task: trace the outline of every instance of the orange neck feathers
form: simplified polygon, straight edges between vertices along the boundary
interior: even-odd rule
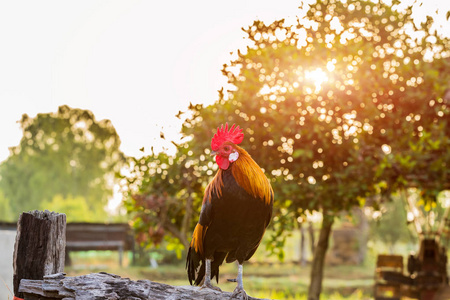
[[[246,192],[256,198],[263,199],[268,206],[273,198],[273,191],[271,186],[263,171],[245,150],[238,146],[235,147],[239,153],[239,158],[233,163],[230,166],[233,175],[238,185],[242,187]],[[212,193],[215,192],[220,197],[222,193],[221,189],[223,188],[222,174],[223,170],[219,169],[217,173],[206,189],[205,194],[206,198],[211,199]]]
[[[222,192],[221,190],[223,186],[222,174],[223,170],[219,168],[219,169],[212,181],[209,183],[205,191],[205,196],[203,200],[203,203],[206,199],[210,199],[208,200],[211,201],[212,195],[213,192],[221,198]]]
[[[263,171],[255,161],[251,157],[245,150],[238,146],[236,146],[239,153],[239,158],[231,166],[232,174],[239,186],[245,189],[247,193],[257,198],[263,199],[266,204],[270,204],[271,200],[273,197],[273,191],[271,186]]]

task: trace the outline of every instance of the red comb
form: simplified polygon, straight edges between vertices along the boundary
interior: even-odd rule
[[[228,141],[233,143],[236,144],[240,144],[243,140],[244,137],[243,130],[234,124],[232,126],[228,131],[228,125],[226,122],[225,127],[222,124],[221,127],[217,129],[217,133],[213,136],[211,143],[211,147],[213,151],[216,151],[223,143]]]

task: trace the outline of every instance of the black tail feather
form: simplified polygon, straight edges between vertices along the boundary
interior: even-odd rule
[[[217,284],[219,280],[219,268],[220,266],[223,262],[227,255],[227,253],[225,252],[216,252],[214,256],[214,260],[211,264],[211,278],[212,280],[215,276],[216,278]]]
[[[186,263],[186,265],[188,276],[189,281],[191,285],[196,284],[194,285],[199,285],[204,276],[205,272],[205,266],[204,261],[198,253],[191,247],[190,247],[188,251]]]
[[[188,251],[186,263],[187,272],[189,281],[191,285],[201,285],[205,275],[205,261],[191,246]],[[214,260],[211,264],[211,279],[216,278],[217,284],[219,279],[219,268],[222,263],[226,257],[227,253],[223,252],[216,252],[214,256]]]

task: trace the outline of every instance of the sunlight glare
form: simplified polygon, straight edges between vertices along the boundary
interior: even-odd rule
[[[306,217],[307,221],[314,223],[322,222],[323,216],[321,212],[314,211],[310,212],[311,211],[306,211]]]
[[[385,144],[383,144],[381,148],[382,148],[382,151],[386,154],[390,154],[391,152],[391,147],[389,145]]]
[[[123,200],[123,195],[120,189],[120,185],[116,184],[113,187],[113,193],[112,197],[108,200],[107,206],[105,208],[111,215],[115,215],[119,214],[120,206],[122,204]],[[126,173],[129,170],[125,170]]]
[[[336,59],[333,59],[327,62],[327,66],[326,66],[328,71],[331,72],[335,70],[335,63],[337,62]]]
[[[310,80],[313,81],[313,82],[315,86],[315,90],[316,94],[319,90],[320,91],[322,83],[326,82],[328,79],[327,74],[320,68],[318,68],[312,71],[306,71],[305,74],[305,78]]]

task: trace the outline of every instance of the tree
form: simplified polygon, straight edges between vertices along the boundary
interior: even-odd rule
[[[45,201],[40,204],[40,210],[46,210],[66,213],[66,218],[67,222],[91,222],[96,219],[96,212],[90,209],[86,199],[80,196],[74,197],[70,196],[70,195],[66,198],[64,198],[60,195],[55,195],[51,201]]]
[[[10,204],[9,200],[5,198],[4,194],[0,189],[0,220],[3,221],[9,221],[9,222],[14,220],[11,210]]]
[[[20,124],[23,132],[23,136],[18,146],[11,148],[11,153],[9,157],[0,167],[1,180],[0,184],[6,198],[10,200],[12,213],[17,217],[21,211],[39,208],[44,201],[51,202],[57,194],[64,198],[81,197],[86,200],[88,211],[95,212],[95,220],[103,220],[106,216],[104,209],[108,197],[112,195],[112,186],[114,174],[123,158],[123,153],[119,150],[120,140],[114,128],[109,120],[97,121],[91,111],[79,109],[73,109],[67,106],[59,106],[57,113],[42,113],[33,118],[23,114]]]
[[[319,1],[310,6],[305,19],[298,19],[296,24],[290,25],[281,20],[268,25],[258,21],[244,30],[251,45],[245,51],[238,51],[236,59],[223,67],[223,72],[232,88],[231,92],[221,92],[219,101],[211,106],[194,110],[193,117],[185,124],[184,133],[191,136],[196,143],[191,144],[194,153],[202,153],[208,146],[208,141],[215,127],[223,122],[237,123],[246,129],[245,147],[267,172],[274,184],[278,212],[275,218],[275,245],[282,244],[283,229],[292,228],[296,218],[307,210],[320,210],[324,217],[313,261],[309,299],[318,299],[320,294],[324,259],[334,218],[341,210],[348,211],[352,206],[360,205],[363,198],[382,190],[375,179],[384,180],[386,169],[376,172],[380,162],[386,158],[385,147],[395,146],[397,156],[408,145],[406,133],[410,123],[406,117],[429,113],[428,102],[442,91],[442,86],[422,85],[425,76],[444,75],[439,81],[448,81],[448,74],[438,73],[446,63],[450,42],[431,30],[432,18],[418,28],[411,17],[412,6],[400,11],[397,0],[392,7],[381,2],[361,1]],[[434,178],[439,177],[441,186],[447,177],[431,169]],[[444,162],[433,166],[446,173]],[[412,36],[419,32],[425,33],[419,38]],[[445,131],[435,131],[447,135]],[[409,169],[412,174],[418,171]]]
[[[450,189],[450,172],[447,167],[450,163],[450,129],[450,110],[448,105],[438,93],[431,92],[421,95],[416,91],[412,95],[417,99],[423,99],[420,103],[423,107],[407,114],[396,116],[406,120],[399,128],[392,133],[398,138],[385,145],[385,154],[377,170],[377,176],[387,184],[389,190],[393,190],[413,188],[419,189],[426,204],[436,201],[437,196],[441,191]],[[428,78],[424,75],[424,87],[420,87],[423,93],[434,90],[425,86],[431,83],[442,88],[446,82],[440,86],[434,78]],[[447,67],[450,67],[450,60],[446,60]]]
[[[190,116],[183,125],[182,133],[189,139],[181,148],[192,154],[183,162],[196,170],[192,173],[203,187],[218,167],[213,163],[204,162],[209,152],[211,136],[219,125],[226,122],[239,124],[245,131],[246,137],[242,145],[266,172],[275,190],[275,211],[270,248],[274,250],[280,249],[286,236],[300,217],[307,211],[320,211],[324,215],[312,266],[309,299],[320,299],[324,262],[334,218],[355,206],[363,205],[365,198],[377,193],[387,194],[395,190],[394,182],[399,178],[390,166],[380,167],[389,157],[387,149],[396,157],[410,146],[407,134],[411,133],[411,116],[416,121],[416,115],[430,115],[429,103],[443,93],[441,82],[449,82],[448,73],[440,74],[438,70],[445,70],[450,43],[431,29],[432,19],[418,27],[411,18],[412,6],[401,11],[396,0],[392,6],[380,2],[350,0],[345,2],[319,0],[310,6],[305,17],[291,24],[281,20],[268,25],[258,20],[244,30],[250,46],[237,52],[234,60],[224,65],[223,71],[231,87],[228,91],[220,90],[218,102],[210,106],[190,105]],[[438,179],[440,188],[447,178],[444,161],[425,171],[434,173],[430,178]],[[434,127],[433,134],[448,136],[447,131],[439,131],[442,119],[434,118],[431,125],[424,126],[421,131]],[[435,115],[448,116],[446,109],[441,105]],[[433,78],[437,70],[439,78],[435,86],[427,78]],[[443,142],[441,150],[446,151],[446,138],[441,136]],[[419,173],[412,166],[404,172]],[[427,144],[432,148],[437,142],[433,139]],[[200,203],[193,201],[195,211]],[[425,135],[415,134],[414,139],[419,138]]]
[[[130,157],[127,162],[126,175],[122,174],[122,185],[127,212],[131,216],[138,243],[143,247],[157,246],[165,239],[168,243],[168,248],[177,252],[177,256],[181,257],[182,250],[188,248],[189,242],[189,236],[196,221],[192,218],[193,212],[193,207],[201,207],[204,186],[198,175],[199,161],[192,158],[193,152],[184,147],[179,147],[178,151],[174,157],[163,153],[153,154],[138,159]]]

